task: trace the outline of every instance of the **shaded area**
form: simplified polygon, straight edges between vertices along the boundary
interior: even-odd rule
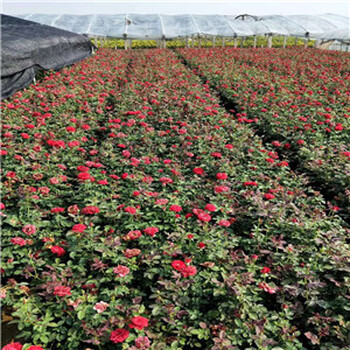
[[[6,98],[11,95],[16,91],[23,88],[31,83],[37,70],[59,69],[88,57],[92,54],[94,46],[86,36],[51,27],[37,23],[6,15],[1,15],[1,53],[2,57],[1,68],[1,98]]]

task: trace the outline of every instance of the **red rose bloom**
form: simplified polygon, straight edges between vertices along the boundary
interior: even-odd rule
[[[40,346],[33,345],[28,348],[25,350],[45,350]]]
[[[12,343],[7,345],[2,348],[2,350],[22,350],[23,346],[23,345],[17,342],[18,343]]]
[[[159,229],[156,227],[149,227],[143,230],[145,234],[146,234],[152,237],[156,235],[155,234],[159,232]]]
[[[268,267],[263,267],[263,269],[261,271],[262,274],[266,274],[271,272],[271,269]]]
[[[137,256],[141,253],[141,250],[139,249],[133,248],[135,249],[126,249],[124,253],[124,256],[127,258],[131,258]]]
[[[225,227],[229,227],[231,224],[232,223],[228,220],[220,220],[218,223],[218,225]]]
[[[51,251],[54,255],[55,254],[59,257],[63,256],[65,253],[65,252],[64,248],[63,248],[59,246],[53,246],[51,247]]]
[[[128,233],[125,238],[128,240],[134,240],[139,238],[140,236],[141,238],[141,231],[139,230],[136,230],[132,231],[128,232]]]
[[[182,211],[182,207],[178,205],[171,205],[169,209],[171,211],[178,212]]]
[[[172,265],[172,266],[175,270],[180,271],[186,267],[185,263],[183,261],[179,260],[174,260],[176,261],[173,261],[171,265]]]
[[[205,171],[201,168],[195,168],[194,167],[193,172],[198,175],[202,175],[204,172]]]
[[[205,207],[205,210],[212,212],[216,211],[217,209],[215,205],[211,204],[207,204]]]
[[[185,266],[185,268],[181,270],[181,273],[182,277],[187,277],[192,276],[196,274],[197,270],[195,266]]]
[[[217,173],[216,178],[219,180],[226,180],[228,177],[229,176],[225,173]]]
[[[62,212],[66,209],[60,207],[56,207],[51,209],[51,213],[57,213]]]
[[[202,212],[197,215],[197,216],[199,220],[205,222],[209,222],[211,220],[211,216],[208,214],[204,212]]]
[[[136,209],[133,207],[126,207],[125,209],[124,207],[124,211],[129,213],[133,215],[134,214],[136,213]]]
[[[268,200],[274,199],[276,197],[274,195],[270,193],[266,193],[265,195],[264,193],[264,198]]]
[[[22,232],[27,235],[30,236],[31,236],[31,235],[36,233],[36,227],[33,225],[28,224],[26,225],[22,228]]]
[[[71,290],[70,287],[61,286],[57,286],[54,288],[54,292],[53,294],[57,296],[62,297],[66,296],[71,295],[70,290]]]
[[[119,277],[124,277],[129,274],[130,270],[128,267],[121,265],[119,265],[113,269],[113,272]]]
[[[82,214],[87,215],[85,214],[90,214],[90,215],[94,214],[98,214],[100,211],[98,207],[94,206],[88,206],[82,209]]]
[[[14,245],[25,246],[27,243],[25,239],[19,237],[15,237],[10,240]]]
[[[214,189],[214,190],[216,193],[220,193],[229,191],[229,187],[225,186],[216,186]]]
[[[125,341],[129,336],[129,331],[125,329],[118,329],[116,330],[111,332],[110,339],[113,343],[121,343]]]
[[[82,172],[78,174],[78,179],[84,181],[85,181],[89,179],[90,179],[91,175],[88,173],[86,172]]]
[[[242,184],[245,186],[257,186],[258,184],[256,182],[252,181],[247,181]]]
[[[86,225],[82,224],[77,224],[73,226],[72,231],[75,232],[82,233],[87,227]]]
[[[129,325],[130,328],[135,328],[141,330],[146,327],[148,326],[148,319],[144,317],[140,316],[135,316],[137,317],[133,317],[130,324]]]

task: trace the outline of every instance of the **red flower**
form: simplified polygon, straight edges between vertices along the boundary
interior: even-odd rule
[[[183,277],[187,277],[192,276],[196,274],[197,270],[195,266],[185,266],[185,268],[180,271],[182,276]]]
[[[86,214],[90,214],[90,215],[94,214],[98,214],[100,211],[98,207],[94,206],[88,206],[84,208],[83,208],[81,212],[86,215]]]
[[[126,240],[134,240],[139,238],[140,236],[141,238],[141,231],[139,230],[135,230],[133,231],[129,231],[127,235],[125,236]]]
[[[82,166],[78,166],[77,169],[79,172],[87,172],[91,169],[85,166],[81,165]]]
[[[171,205],[169,209],[171,211],[178,212],[182,211],[182,207],[178,205]]]
[[[22,239],[24,238],[17,237],[15,237],[10,240],[12,244],[13,243],[14,245],[25,246],[27,244],[26,240]]]
[[[211,153],[211,156],[215,158],[221,158],[222,156],[223,155],[219,152],[215,152]]]
[[[2,349],[3,350],[22,350],[23,346],[23,345],[17,342],[16,343],[12,343],[4,346]]]
[[[29,347],[25,350],[45,350],[40,346],[33,345]]]
[[[245,186],[258,186],[258,184],[256,182],[252,181],[247,181],[242,184]]]
[[[229,227],[231,224],[232,223],[228,220],[220,220],[218,223],[218,225],[225,227]]]
[[[205,210],[212,212],[215,212],[217,209],[215,205],[211,204],[208,204],[205,206]]]
[[[59,246],[53,246],[51,247],[51,251],[53,254],[57,254],[58,257],[60,257],[64,255],[65,253],[65,252],[64,248],[63,248]]]
[[[216,178],[219,180],[226,180],[228,177],[229,176],[225,173],[217,173]]]
[[[197,216],[199,220],[205,222],[209,222],[211,220],[211,216],[208,214],[204,212],[202,212],[197,215]]]
[[[124,256],[127,258],[131,258],[137,256],[141,253],[141,250],[134,248],[136,249],[126,249],[124,253]]]
[[[73,226],[72,231],[75,232],[82,233],[87,227],[86,225],[82,224],[77,224]]]
[[[111,332],[110,339],[113,343],[121,343],[125,341],[129,336],[129,331],[125,329],[118,329],[116,330]]]
[[[202,242],[198,243],[197,246],[201,249],[205,248],[206,245]]]
[[[176,271],[180,271],[183,270],[186,266],[186,265],[183,261],[179,260],[174,260],[171,265],[172,265],[173,269],[178,270]]]
[[[159,229],[156,227],[149,227],[143,230],[145,234],[146,234],[152,237],[156,235],[155,234],[159,232]]]
[[[33,225],[28,224],[26,225],[22,228],[22,232],[29,236],[31,236],[31,235],[36,233],[36,227]]]
[[[133,317],[130,324],[129,325],[130,328],[135,328],[139,330],[141,330],[146,327],[148,327],[148,319],[144,317],[140,316],[136,316],[134,317]]]
[[[121,265],[119,265],[113,269],[113,272],[119,277],[124,277],[129,274],[130,270],[128,267]]]
[[[263,269],[261,271],[262,274],[266,274],[271,272],[271,269],[268,267],[263,267]]]
[[[220,193],[229,191],[229,187],[225,186],[216,186],[214,189],[214,190],[216,193]]]
[[[202,175],[204,172],[204,170],[202,168],[198,167],[199,168],[195,168],[194,167],[193,172],[198,175]]]
[[[90,179],[91,175],[88,173],[86,172],[82,172],[78,174],[78,179],[84,181],[85,181],[89,179]]]
[[[136,213],[136,208],[132,207],[126,207],[125,206],[124,211],[129,213],[133,215]]]
[[[72,289],[69,287],[61,286],[57,286],[54,288],[54,292],[53,294],[57,296],[62,297],[66,296],[71,295],[70,290]]]
[[[264,198],[268,200],[274,199],[276,197],[274,195],[270,193],[266,193],[265,195],[264,193]]]
[[[334,129],[338,131],[344,130],[343,129],[343,128],[342,124],[338,123],[335,127]]]
[[[51,209],[51,213],[57,213],[62,212],[66,209],[60,207],[56,207]]]

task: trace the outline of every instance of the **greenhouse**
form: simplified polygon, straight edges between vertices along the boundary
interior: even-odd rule
[[[321,41],[336,40],[343,42],[349,42],[350,38],[349,23],[349,17],[334,14],[314,15],[291,15],[287,16],[275,15],[264,16],[242,15],[198,15],[194,14],[178,15],[144,14],[84,15],[25,14],[22,18],[44,24],[82,34],[123,39],[156,40],[167,40],[194,37],[243,37],[265,35],[271,36],[276,35],[316,39]]]
[[[348,3],[275,3],[240,2],[234,11],[233,1],[209,3],[156,4],[159,14],[152,14],[154,3],[113,2],[21,2],[7,0],[6,15],[1,15],[1,111],[0,187],[1,255],[0,260],[1,350],[349,350],[350,172],[350,51]],[[280,15],[268,15],[271,8]]]

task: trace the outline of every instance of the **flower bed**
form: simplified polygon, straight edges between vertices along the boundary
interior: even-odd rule
[[[199,74],[222,93],[226,99],[235,103],[239,110],[236,116],[238,122],[248,124],[262,135],[281,152],[286,152],[290,158],[297,162],[299,168],[308,174],[315,183],[329,198],[335,206],[340,207],[343,215],[349,219],[350,201],[350,151],[349,147],[350,141],[349,76],[350,55],[346,53],[317,51],[301,49],[275,50],[235,50],[229,49],[199,50],[180,51],[188,61],[193,64]]]
[[[322,197],[310,188],[304,178],[293,174],[285,159],[280,159],[273,146],[265,147],[247,126],[239,123],[221,107],[208,88],[177,59],[174,53],[163,50],[117,52],[100,49],[96,56],[46,78],[3,104],[3,123],[8,134],[3,143],[3,236],[2,273],[4,285],[1,294],[3,303],[13,310],[23,342],[54,349],[191,349],[344,349],[347,343],[346,332],[349,325],[345,318],[346,286],[347,228],[335,211],[328,212]]]

